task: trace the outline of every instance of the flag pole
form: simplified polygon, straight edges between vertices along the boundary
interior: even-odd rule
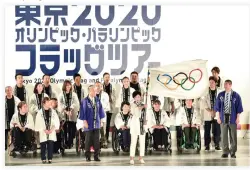
[[[146,95],[145,104],[147,104],[148,96],[148,88],[150,79],[149,76],[150,75],[149,68],[149,64],[148,67],[147,77],[146,88]],[[147,108],[143,108],[145,109],[145,113],[144,111],[145,115],[143,117],[143,123],[145,126],[146,122]]]

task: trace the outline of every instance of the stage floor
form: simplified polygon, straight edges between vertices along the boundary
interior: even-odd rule
[[[210,151],[208,152],[204,151],[204,146],[199,154],[192,150],[185,150],[182,155],[177,154],[176,145],[172,145],[173,152],[171,156],[169,153],[155,151],[150,155],[146,155],[144,159],[146,163],[143,165],[140,164],[138,160],[138,156],[136,156],[135,161],[135,166],[139,165],[140,166],[250,166],[250,150],[249,139],[238,138],[238,150],[236,154],[237,158],[236,159],[230,158],[221,158],[222,151]],[[84,155],[76,156],[75,149],[65,150],[66,155],[62,157],[61,155],[54,155],[53,162],[52,164],[42,164],[40,158],[40,154],[36,157],[32,157],[32,153],[28,153],[27,157],[20,157],[19,153],[16,158],[11,157],[7,155],[7,152],[5,152],[5,165],[8,166],[130,166],[129,161],[129,153],[124,153],[121,151],[118,156],[114,154],[110,146],[108,149],[102,149],[101,156],[101,162],[97,162],[93,161],[90,162],[86,162]],[[91,159],[93,160],[93,155]],[[172,141],[175,143],[175,140]]]

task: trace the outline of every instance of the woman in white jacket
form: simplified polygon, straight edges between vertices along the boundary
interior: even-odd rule
[[[35,122],[37,113],[42,107],[42,102],[44,98],[44,97],[48,97],[48,96],[45,92],[44,94],[43,84],[39,82],[35,84],[34,91],[33,90],[34,94],[33,93],[31,97],[30,96],[29,108],[29,112],[32,114],[34,122]]]
[[[73,140],[75,137],[76,129],[76,125],[77,117],[80,105],[79,102],[79,100],[76,93],[72,91],[72,86],[70,81],[69,80],[65,80],[62,88],[62,92],[59,96],[59,101],[58,110],[61,114],[64,121],[63,128],[64,130],[65,144],[67,148],[71,148],[73,145]]]
[[[132,115],[130,113],[130,103],[125,101],[126,102],[122,102],[121,107],[121,112],[116,115],[115,122],[115,126],[119,133],[121,133],[122,139],[121,144],[119,144],[123,147],[124,151],[128,152],[129,150],[130,145],[131,141],[130,130],[130,126],[132,118]]]
[[[139,137],[140,154],[139,159],[140,163],[144,164],[145,163],[143,159],[143,157],[145,153],[145,130],[147,126],[147,122],[145,113],[146,107],[141,101],[141,93],[138,91],[134,91],[133,94],[134,101],[135,102],[131,103],[131,114],[133,115],[130,126],[131,141],[130,152],[130,164],[134,165],[134,159],[137,141],[138,137]]]
[[[46,150],[48,154],[48,162],[51,163],[52,163],[53,152],[53,148],[54,142],[55,141],[57,140],[56,135],[56,130],[58,130],[60,125],[59,119],[57,114],[54,110],[49,107],[51,107],[50,100],[47,96],[43,99],[42,106],[43,104],[41,111],[40,109],[36,117],[35,131],[39,132],[40,137],[41,153],[41,157],[42,163],[46,163]]]
[[[44,88],[42,84],[43,83],[37,82],[39,83],[36,83],[33,91],[34,93],[30,98],[29,107],[29,111],[33,117],[34,122],[34,124],[36,120],[36,116],[38,112],[42,107],[42,102],[44,98],[44,97],[48,97],[49,96],[45,93],[44,92]],[[35,133],[36,142],[38,149],[39,147],[39,142],[40,144],[39,138],[39,134],[37,133]]]
[[[195,139],[195,134],[198,128],[199,130],[201,123],[201,119],[200,115],[197,111],[194,106],[192,106],[193,99],[187,99],[185,100],[186,106],[181,108],[180,110],[181,116],[181,121],[182,129],[183,129],[187,140],[186,141],[186,146],[188,147],[192,147]]]
[[[12,155],[16,154],[13,152],[17,151],[21,151],[28,152],[32,147],[32,141],[31,143],[32,137],[32,132],[34,129],[34,122],[31,114],[29,113],[28,112],[28,107],[26,103],[27,102],[21,101],[17,106],[18,112],[14,114],[12,118],[10,123],[10,127],[12,130],[12,134],[14,138],[14,150],[12,151]],[[23,141],[25,144],[26,148],[21,148]]]
[[[167,146],[169,129],[171,124],[171,120],[166,111],[161,109],[160,110],[161,104],[162,103],[158,100],[155,100],[153,103],[153,107],[151,111],[147,113],[150,117],[150,122],[148,122],[150,128],[149,129],[150,132],[153,136],[154,142],[154,148],[159,149],[164,148]]]
[[[124,77],[122,80],[122,84],[123,84],[118,95],[116,102],[116,107],[119,108],[119,111],[121,107],[121,103],[124,101],[133,102],[133,98],[132,95],[135,90],[129,86],[130,84],[129,79],[128,77]]]

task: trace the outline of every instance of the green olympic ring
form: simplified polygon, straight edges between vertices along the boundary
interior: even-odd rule
[[[193,77],[189,77],[191,80],[192,78],[193,83],[194,82],[191,88],[189,89],[188,89],[184,87],[183,86],[183,82],[182,84],[183,80],[184,82],[186,81],[188,80],[185,80],[189,78],[183,79],[182,78],[181,84],[181,86],[184,90],[189,91],[193,89],[195,85],[195,79]]]

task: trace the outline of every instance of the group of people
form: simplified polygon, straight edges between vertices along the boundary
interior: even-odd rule
[[[28,90],[23,83],[23,78],[22,74],[15,74],[16,84],[13,89],[10,85],[5,88],[6,95],[5,106],[6,110],[5,143],[5,150],[8,146],[7,140],[10,130],[14,140],[14,149],[10,152],[21,151],[26,152],[33,147],[30,142],[34,138],[36,147],[41,149],[41,161],[46,164],[46,151],[48,155],[48,162],[52,163],[53,153],[57,153],[60,148],[60,130],[63,129],[64,133],[64,140],[66,148],[72,148],[76,132],[79,126],[84,131],[85,139],[85,151],[86,161],[91,161],[91,149],[93,146],[94,152],[94,161],[100,161],[100,147],[107,148],[109,142],[109,134],[111,127],[115,127],[119,131],[122,136],[122,145],[124,150],[130,152],[130,164],[134,164],[134,160],[137,142],[139,143],[139,159],[140,163],[145,163],[143,159],[145,148],[145,137],[146,133],[152,134],[154,141],[154,148],[158,149],[165,148],[167,144],[165,139],[170,132],[171,118],[175,116],[175,123],[178,139],[182,134],[183,130],[187,140],[187,147],[192,147],[195,131],[204,125],[205,150],[210,151],[211,135],[211,128],[216,150],[220,150],[220,143],[222,139],[222,148],[223,152],[222,157],[228,157],[229,153],[234,159],[237,148],[237,125],[239,122],[239,115],[243,111],[241,99],[238,93],[232,90],[232,81],[227,79],[224,83],[225,90],[223,90],[223,80],[218,76],[220,71],[217,66],[212,69],[212,75],[209,79],[209,86],[206,95],[198,99],[175,99],[164,96],[147,96],[144,84],[138,82],[138,72],[132,72],[129,77],[122,78],[122,86],[119,93],[110,82],[110,73],[103,73],[103,83],[97,82],[93,85],[89,85],[87,89],[82,86],[80,74],[74,74],[74,85],[69,80],[65,80],[62,87],[62,92],[58,95],[50,84],[50,75],[44,75],[42,79],[44,83],[36,83],[32,95],[28,94]],[[230,139],[231,147],[229,150],[228,131],[230,132]]]

